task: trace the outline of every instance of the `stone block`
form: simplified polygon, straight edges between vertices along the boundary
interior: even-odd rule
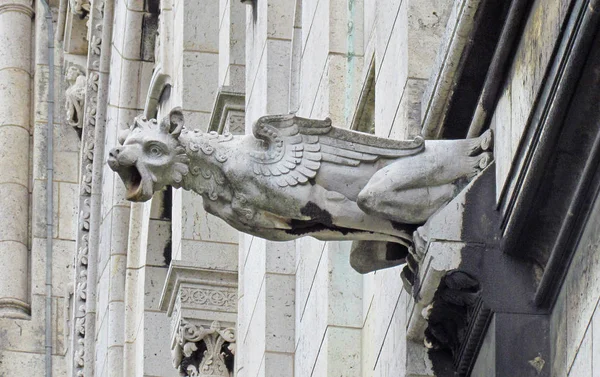
[[[360,328],[362,325],[362,275],[357,272],[350,266],[349,261],[351,242],[329,242],[326,248],[328,279],[327,285],[328,301],[328,325]]]
[[[58,221],[55,223],[58,228],[59,239],[75,240],[77,236],[78,213],[79,187],[78,183],[61,183],[58,184],[58,192],[55,192],[59,199],[58,206]]]
[[[29,144],[30,140],[29,133],[25,128],[7,125],[5,126],[0,126],[0,183],[16,183],[27,187],[29,183]]]
[[[32,237],[46,237],[46,180],[36,180],[32,181],[31,206],[31,219]]]
[[[0,227],[0,240],[4,241],[9,240],[19,242],[26,245],[28,241],[29,194],[26,186],[14,183],[2,183],[0,186],[0,219],[9,220],[3,222],[3,226]]]
[[[24,243],[6,240],[0,243],[0,260],[5,265],[10,265],[10,269],[8,269],[0,275],[0,299],[14,299],[19,301],[23,312],[27,312],[27,306],[29,303],[29,289],[28,253],[27,247]],[[5,314],[10,316],[13,311],[9,306],[8,308],[0,304],[0,316]]]
[[[29,376],[44,375],[45,371],[45,357],[44,353],[35,353],[23,352],[0,350],[0,360],[3,371],[19,371],[18,373]],[[52,374],[58,376],[66,376],[66,361],[65,357],[61,355],[52,356]]]
[[[204,111],[210,113],[212,109],[212,105],[214,101],[217,90],[218,72],[218,54],[210,52],[183,52],[182,77],[182,91],[181,105],[185,110]],[[196,85],[199,81],[203,85]]]
[[[23,87],[19,88],[18,86],[14,88],[20,90],[18,96],[20,99],[12,98],[22,114],[23,119],[26,115],[30,120],[30,110],[33,106],[33,119],[37,122],[47,122],[48,114],[48,101],[47,103],[49,88],[48,82],[49,80],[49,67],[46,65],[38,65],[34,68],[33,85],[33,104],[29,98],[30,96],[30,90],[24,92]],[[55,123],[62,124],[64,121],[64,102],[56,100],[54,103],[54,119]],[[62,90],[61,85],[64,78],[60,66],[56,64],[54,74],[55,94]],[[18,82],[24,82],[25,77],[23,77]],[[26,77],[30,77],[23,72],[19,71]]]
[[[374,369],[376,376],[384,376],[396,373],[403,375],[408,372],[408,367],[412,364],[412,369],[415,369],[414,364],[426,363],[428,357],[425,348],[422,343],[417,344],[422,352],[417,356],[416,352],[408,353],[406,333],[406,325],[407,319],[405,313],[407,294],[404,292],[397,301],[394,311],[388,323],[384,320],[377,325],[378,329],[386,328],[385,332],[376,329],[376,351],[377,355],[376,362]],[[380,345],[379,340],[383,340]]]
[[[305,237],[296,240],[296,258],[298,262],[296,273],[297,278],[296,287],[296,305],[297,309],[296,318],[301,319],[311,290],[317,269],[323,256],[326,243],[309,237]]]
[[[533,104],[542,82],[560,29],[560,10],[558,1],[537,0],[533,5],[517,50],[511,72],[512,98],[512,108],[511,137],[513,155],[516,150],[528,120]]]
[[[219,50],[219,40],[218,36],[219,24],[219,1],[213,1],[209,2],[200,7],[197,6],[197,2],[193,0],[183,0],[183,7],[179,8],[176,12],[183,12],[183,49],[186,51],[191,51],[217,53]]]
[[[183,192],[183,200],[185,204],[183,207],[183,232],[182,237],[186,239],[199,240],[237,244],[238,232],[227,224],[222,220],[214,216],[209,214],[204,209],[203,204],[203,199],[194,193],[188,192]]]
[[[600,371],[600,313],[598,310],[598,304],[592,318],[592,322],[590,328],[588,328],[588,333],[592,328],[591,338],[592,336],[591,345],[592,372],[592,375],[597,375]]]
[[[266,94],[266,105],[265,109],[268,114],[288,113],[289,88],[290,72],[289,74],[291,42],[286,40],[273,40],[269,39],[266,43],[264,61],[266,71],[264,77],[268,78],[266,82],[266,88],[262,95]]]
[[[295,274],[295,254],[296,252],[295,241],[283,242],[266,241],[266,263],[265,270],[267,273],[284,274]]]
[[[210,242],[198,241],[182,240],[181,244],[182,250],[182,260],[193,260],[195,265],[211,269],[219,269],[227,271],[237,271],[237,245],[233,244],[227,244]]]
[[[568,377],[592,377],[592,329],[590,328],[586,331],[582,341],[577,350],[576,348],[577,353],[568,373]]]
[[[294,0],[275,1],[267,1],[266,24],[267,22],[267,38],[287,39],[291,40],[292,36],[295,4]]]
[[[129,11],[126,14],[127,20],[124,29],[123,45],[121,51],[124,58],[129,59],[140,59],[141,55],[141,50],[140,42],[142,38],[144,13]]]
[[[0,126],[9,125],[14,125],[29,129],[30,111],[30,105],[31,101],[30,96],[30,74],[19,69],[11,68],[0,70],[0,98],[4,99],[0,110]],[[47,68],[45,73],[39,81],[47,80]]]
[[[108,341],[107,345],[109,349],[116,346],[122,346],[124,341],[124,302],[120,301],[111,301],[108,305]]]
[[[414,0],[409,0],[407,10],[408,42],[408,75],[412,78],[428,79],[438,51],[452,8],[454,1],[444,0],[430,0],[426,1]]]
[[[551,315],[550,326],[551,358],[552,362],[551,367],[553,377],[567,376],[567,334],[566,289],[563,287],[556,301]]]
[[[172,365],[171,353],[166,351],[171,348],[170,339],[170,321],[165,313],[145,311],[144,316],[144,322],[143,329],[144,333],[143,352],[143,359],[139,362],[143,365],[144,375],[154,376],[175,377],[179,376],[178,372]]]
[[[168,269],[163,267],[155,267],[145,266],[145,278],[143,296],[144,294],[144,310],[151,310],[160,311],[160,306],[161,296],[166,279]]]
[[[417,136],[421,135],[421,99],[427,83],[427,80],[409,78],[406,83],[405,88],[388,137],[393,139],[404,140],[409,140],[413,139]]]
[[[56,297],[67,297],[70,293],[69,286],[73,279],[73,258],[76,252],[75,241],[54,239],[53,241],[52,262],[52,276],[53,282],[52,291],[52,295]],[[32,294],[45,295],[46,247],[46,239],[34,237],[32,242],[31,251],[31,290]]]
[[[246,256],[246,260],[245,264],[240,266],[239,270],[243,270],[244,282],[244,297],[246,308],[251,308],[255,306],[262,286],[264,285],[266,260],[266,241],[254,236],[248,252]]]
[[[270,377],[289,376],[294,376],[294,354],[287,354],[276,352],[265,352],[264,357],[264,361],[258,376]]]
[[[375,100],[375,123],[376,125],[375,134],[379,136],[388,137],[399,105],[402,97],[408,76],[408,59],[407,34],[408,32],[406,23],[401,21],[398,15],[399,19],[395,23],[389,35],[389,43],[383,46],[378,46],[378,50],[376,50],[376,61],[381,62],[378,70],[376,69]],[[400,14],[405,15],[407,6],[405,1],[401,3],[400,10]],[[382,25],[378,25],[379,28],[384,28],[385,21],[382,21]]]
[[[265,275],[264,289],[265,291],[265,303],[257,303],[257,305],[265,305],[265,336],[266,342],[265,347],[265,351],[284,352],[293,353],[295,349],[295,318],[294,314],[295,308],[295,277],[291,275],[268,274]]]
[[[112,219],[111,228],[112,226],[111,232],[110,255],[126,255],[127,253],[129,230],[130,208],[126,207],[114,206],[111,212]]]
[[[145,94],[141,94],[139,91],[142,79],[141,75],[142,71],[142,62],[133,60],[122,59],[121,64],[121,80],[119,84],[119,99],[118,106],[123,108],[134,109],[138,108],[140,102],[140,96],[145,98]]]
[[[98,274],[104,269],[109,259],[110,255],[111,241],[112,219],[112,210],[100,221],[99,230],[98,229],[99,235],[97,257],[97,268]]]
[[[589,292],[600,292],[600,254],[598,250],[600,243],[600,221],[590,221],[586,226],[582,234],[568,272],[563,285],[566,289],[567,345],[567,365],[571,365],[577,351],[577,345],[580,344],[588,327],[597,304],[599,298],[595,295],[590,295]],[[591,213],[597,213],[600,209],[600,204],[597,200]]]
[[[109,263],[109,267],[111,272],[109,288],[110,288],[109,295],[109,302],[124,301],[125,292],[126,260],[126,255],[111,255]]]
[[[74,183],[78,183],[79,171],[79,153],[75,152],[69,152],[55,151],[54,156],[54,177],[55,181],[67,182]]]
[[[0,35],[4,36],[0,41],[0,70],[7,68],[12,68],[21,70],[28,73],[30,72],[31,62],[31,44],[22,42],[29,41],[31,37],[32,21],[30,17],[24,13],[14,12],[4,12],[0,14]]]
[[[126,0],[124,1],[119,1],[115,2],[114,9],[114,17],[112,39],[112,44],[117,53],[123,58],[124,44],[124,40],[126,35],[127,21],[127,17],[128,13],[127,7]],[[140,27],[141,30],[141,24]]]
[[[322,342],[312,375],[317,376],[338,376],[342,377],[361,376],[361,360],[360,349],[361,333],[360,329],[329,326]]]
[[[381,65],[383,64],[384,54],[387,55],[386,48],[389,48],[388,44],[394,41],[393,34],[393,29],[399,25],[403,24],[405,29],[407,24],[406,11],[406,1],[399,2],[392,0],[376,0],[375,7],[376,17],[375,15],[376,41],[376,60],[377,64],[376,68],[376,72],[379,72]],[[404,34],[404,39],[406,38],[406,34]]]
[[[496,162],[496,189],[497,201],[499,199],[506,181],[512,163],[513,153],[511,139],[512,135],[511,131],[512,127],[512,102],[511,85],[507,85],[501,93],[497,103],[493,118],[495,143],[494,144],[494,158]]]
[[[163,268],[168,266],[168,262],[170,262],[171,256],[171,251],[169,250],[171,247],[171,222],[163,220],[154,220],[150,219],[148,226],[148,234],[146,255],[145,264],[148,265],[157,266]]]
[[[111,71],[112,72],[109,76],[108,97],[108,106],[121,107],[120,102],[121,79],[122,75],[122,68],[123,60],[121,56],[114,46],[113,46],[111,50],[111,59],[110,63]]]

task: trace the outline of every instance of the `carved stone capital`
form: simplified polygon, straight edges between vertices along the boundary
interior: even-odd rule
[[[178,326],[172,351],[173,364],[182,376],[197,377],[230,377],[233,372],[236,336],[235,329],[231,327],[225,327],[218,321],[214,321],[208,326],[193,323],[185,319],[181,319]]]
[[[161,308],[171,319],[173,364],[183,376],[218,376],[229,377],[233,370],[233,359],[235,339],[235,326],[237,318],[237,272],[218,271],[195,267],[185,262],[176,260],[171,262],[161,300]]]

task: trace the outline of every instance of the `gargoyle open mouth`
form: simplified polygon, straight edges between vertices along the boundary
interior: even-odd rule
[[[144,177],[144,174],[138,169],[136,165],[131,165],[129,166],[119,166],[117,172],[124,183],[126,188],[126,199],[132,201],[145,201],[151,198],[152,194],[152,188],[145,188],[144,186],[148,183],[149,179]]]

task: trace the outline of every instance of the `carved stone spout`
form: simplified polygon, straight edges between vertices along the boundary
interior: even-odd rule
[[[176,108],[160,122],[137,117],[122,145],[111,150],[108,161],[111,168],[120,175],[127,189],[127,199],[134,201],[150,200],[152,193],[168,185],[194,191],[203,197],[203,205],[208,212],[221,218],[240,231],[271,240],[285,241],[304,236],[312,236],[321,240],[361,240],[390,242],[400,245],[405,256],[415,229],[449,201],[476,175],[493,161],[490,151],[492,138],[489,132],[476,139],[428,141],[419,138],[409,141],[397,141],[333,127],[330,120],[312,120],[289,115],[264,116],[253,125],[253,135],[239,135],[207,133],[185,129],[182,111]]]

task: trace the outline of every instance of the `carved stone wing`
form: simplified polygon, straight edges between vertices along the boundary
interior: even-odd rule
[[[254,125],[253,130],[254,136],[262,142],[259,148],[250,154],[255,175],[272,176],[279,186],[283,187],[306,183],[310,179],[315,177],[323,161],[348,166],[357,166],[362,162],[373,162],[381,158],[391,159],[415,154],[421,152],[424,147],[423,138],[418,138],[412,141],[400,141],[381,138],[367,134],[331,127],[331,119],[315,120],[297,117],[293,115],[262,116]]]

